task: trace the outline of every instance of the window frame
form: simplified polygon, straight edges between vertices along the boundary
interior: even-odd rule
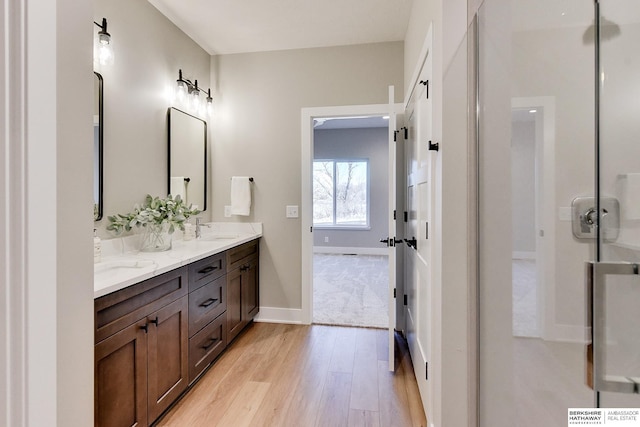
[[[312,227],[325,230],[371,230],[370,216],[371,200],[371,179],[370,158],[353,158],[314,158],[312,164],[312,182],[313,184],[314,164],[317,162],[333,162],[333,224],[315,224],[312,214]],[[336,193],[336,163],[352,163],[357,162],[366,164],[366,224],[360,225],[347,224],[343,225],[336,223],[337,214]],[[315,203],[312,190],[312,208],[315,208]]]

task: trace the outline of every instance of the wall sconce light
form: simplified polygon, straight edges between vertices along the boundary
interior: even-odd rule
[[[100,30],[98,33],[98,42],[95,51],[94,55],[98,61],[99,64],[104,65],[112,65],[114,60],[113,48],[111,44],[111,37],[107,30],[107,21],[104,17],[101,24],[94,21],[94,24],[100,28]]]
[[[211,92],[210,88],[206,91],[198,87],[198,83],[197,80],[192,81],[188,79],[184,79],[180,68],[179,72],[179,76],[177,80],[176,93],[175,99],[176,98],[180,104],[186,104],[190,110],[203,114],[206,112],[208,115],[212,115],[213,105],[213,99],[211,96]],[[204,104],[201,100],[200,92],[204,93],[206,96]]]

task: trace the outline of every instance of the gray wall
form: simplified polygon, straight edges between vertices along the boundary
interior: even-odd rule
[[[104,219],[96,223],[101,237],[110,238],[112,234],[103,229],[108,223],[107,216],[131,211],[134,204],[143,202],[146,194],[165,196],[167,192],[167,110],[170,105],[167,90],[173,90],[178,74],[178,69],[183,69],[184,78],[197,79],[200,87],[208,88],[210,76],[210,55],[188,37],[147,1],[111,0],[94,0],[94,20],[99,21],[105,16],[108,21],[108,30],[112,37],[115,60],[113,65],[100,67],[99,71],[104,77]]]
[[[513,121],[512,126],[511,155],[512,176],[511,181],[512,196],[513,252],[536,252],[535,221],[535,122],[521,122]]]
[[[258,221],[264,223],[264,236],[261,243],[261,306],[268,307],[300,309],[301,305],[301,219],[286,219],[285,205],[301,205],[301,108],[310,107],[388,103],[388,85],[395,85],[396,102],[400,102],[403,91],[403,42],[393,42],[350,46],[216,56],[212,60],[212,77],[218,96],[216,102],[217,116],[211,125],[212,199],[212,218],[218,221]],[[224,206],[230,203],[230,178],[234,175],[254,176],[252,213],[249,217],[224,218]],[[309,211],[299,215],[311,215]]]
[[[334,230],[314,227],[314,246],[383,248],[385,247],[378,241],[388,235],[388,128],[371,128],[367,129],[348,129],[314,130],[314,159],[369,159],[370,193],[370,230]],[[329,242],[325,243],[325,237],[329,237]]]

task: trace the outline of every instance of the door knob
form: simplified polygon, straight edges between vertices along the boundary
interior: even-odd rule
[[[384,238],[386,239],[382,239],[381,238],[380,243],[385,243],[388,247],[389,243],[389,238]]]

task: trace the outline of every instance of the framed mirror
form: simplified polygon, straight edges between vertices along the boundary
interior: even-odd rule
[[[94,183],[93,187],[94,201],[94,221],[102,220],[103,214],[103,129],[103,77],[98,73],[94,71],[94,115],[93,124],[94,136],[93,140],[94,150]]]
[[[168,193],[174,196],[180,195],[187,205],[191,204],[196,208],[204,211],[207,207],[207,185],[206,181],[207,173],[207,125],[205,121],[175,108],[168,108],[168,148],[169,152],[168,173]]]

